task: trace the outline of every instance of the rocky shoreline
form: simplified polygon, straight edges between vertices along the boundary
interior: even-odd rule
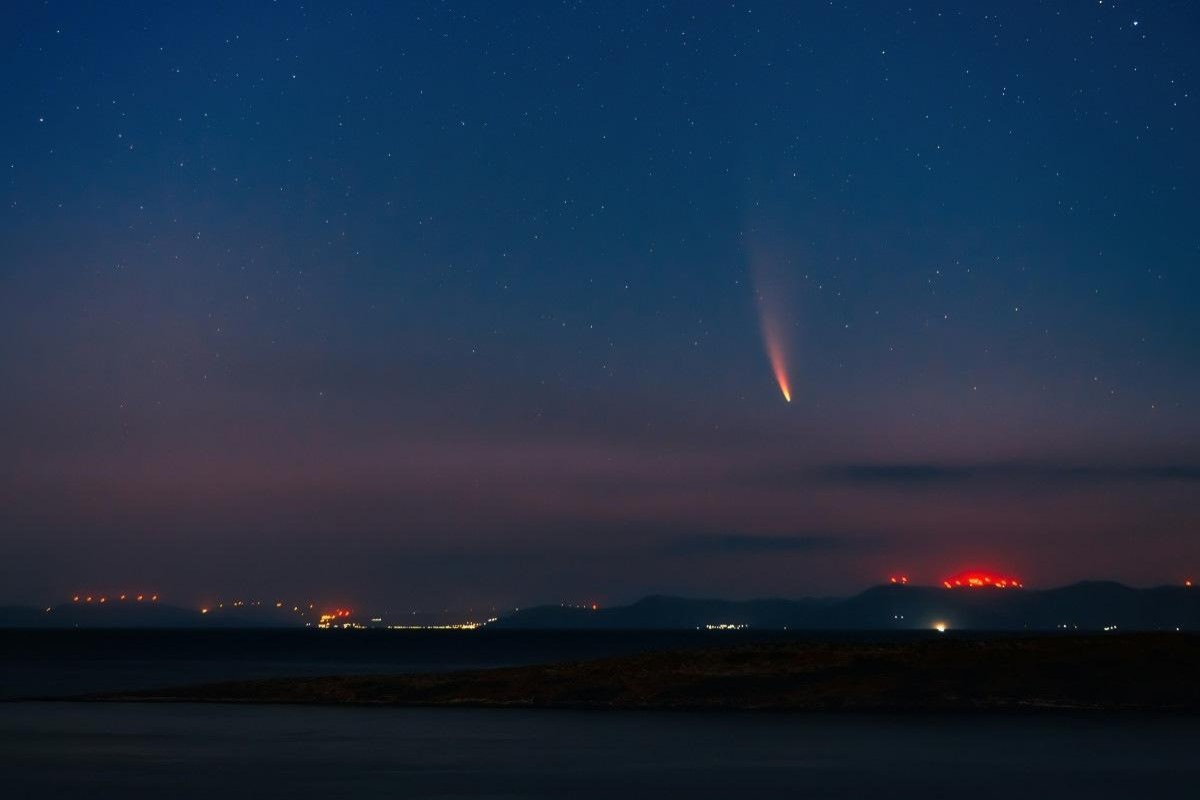
[[[666,652],[570,663],[442,673],[255,680],[68,698],[93,701],[269,703],[377,706],[511,707],[534,708],[912,712],[1051,711],[1129,711],[1194,713],[1200,711],[1200,636],[1176,633],[982,639],[946,639],[903,643],[820,642],[737,646]]]

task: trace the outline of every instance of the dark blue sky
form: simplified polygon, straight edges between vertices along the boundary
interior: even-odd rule
[[[1200,568],[1200,377],[1198,10],[1189,4],[1104,2],[1060,4],[724,3],[139,4],[9,3],[0,14],[2,209],[0,216],[0,601],[145,587],[183,603],[214,594],[310,596],[397,607],[630,598],[649,590],[751,596],[847,592],[899,569],[926,583],[969,565],[1019,573],[1030,586],[1103,576],[1139,583],[1173,582]],[[760,309],[783,334],[793,403],[779,396],[760,334]]]

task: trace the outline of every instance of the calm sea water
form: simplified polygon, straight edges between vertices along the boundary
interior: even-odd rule
[[[1066,798],[1193,797],[1200,782],[1200,738],[1192,721],[1157,719],[906,717],[481,710],[11,703],[0,705],[0,784],[11,798],[404,798],[879,797]]]
[[[0,796],[7,798],[375,798],[539,798],[944,797],[1191,797],[1200,785],[1200,733],[1193,719],[1162,717],[772,715],[730,714],[69,703],[0,701]],[[254,631],[170,632],[0,632],[0,696],[15,698],[166,686],[206,680],[270,676],[392,672],[544,662],[731,641],[708,634],[552,634],[527,632],[480,636],[455,632],[409,633]]]

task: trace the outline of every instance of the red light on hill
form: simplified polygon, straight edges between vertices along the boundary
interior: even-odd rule
[[[889,578],[891,584],[906,585],[909,581],[908,575],[894,575]]]
[[[943,586],[950,589],[959,588],[1021,588],[1022,584],[1018,579],[1012,576],[982,571],[968,571],[951,576],[943,581]]]

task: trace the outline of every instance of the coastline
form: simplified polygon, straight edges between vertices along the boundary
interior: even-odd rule
[[[745,645],[669,651],[554,664],[445,672],[241,680],[131,692],[105,693],[43,699],[100,702],[274,704],[375,707],[449,707],[534,709],[828,712],[948,712],[1081,713],[1137,712],[1200,713],[1200,636],[1170,633],[985,639],[952,637],[929,641],[897,643],[815,642]]]

